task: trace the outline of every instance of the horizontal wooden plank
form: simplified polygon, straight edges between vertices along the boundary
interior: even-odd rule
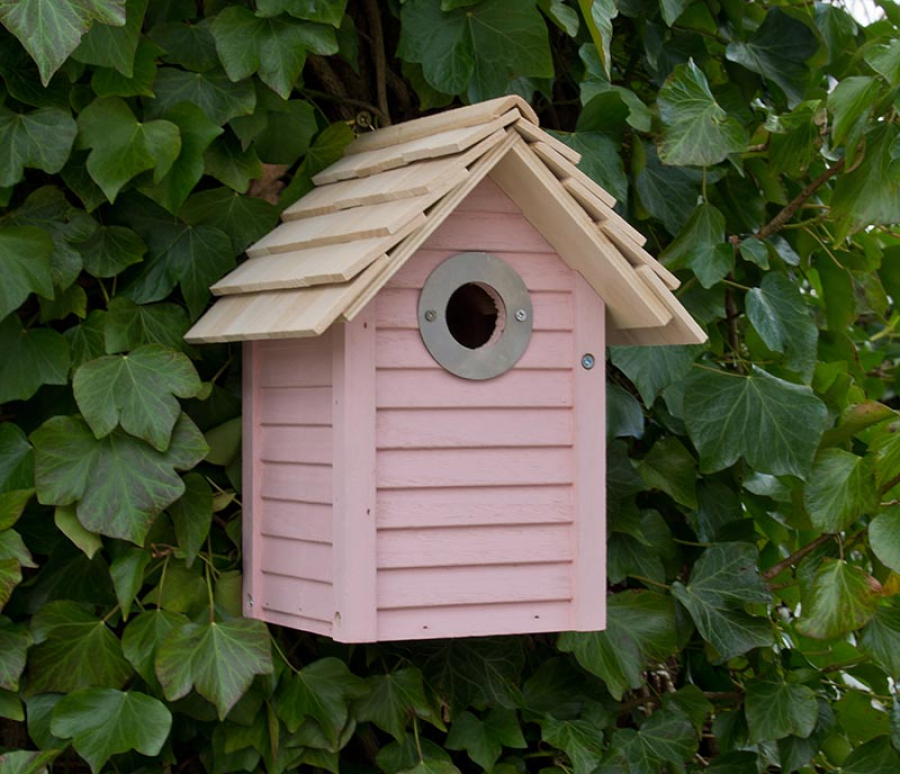
[[[326,636],[332,636],[332,622],[315,620],[307,617],[283,613],[273,610],[266,610],[260,605],[260,610],[253,616],[268,623],[287,627],[292,629],[306,631]]]
[[[418,329],[386,329],[378,331],[376,341],[376,364],[379,369],[438,369],[442,368],[426,349]],[[576,364],[572,333],[567,331],[535,331],[516,367],[527,369],[564,369],[571,368]]]
[[[561,181],[565,188],[585,211],[591,219],[602,224],[604,228],[613,231],[640,247],[646,243],[646,237],[638,231],[619,215],[602,199],[598,196],[596,191],[575,178],[566,178]]]
[[[263,461],[299,463],[331,464],[333,460],[333,433],[331,426],[299,426],[265,425],[259,433],[258,449],[253,450]]]
[[[421,289],[393,287],[383,289],[375,299],[376,324],[379,329],[394,328],[418,329],[418,305]],[[574,325],[574,312],[571,293],[567,291],[533,291],[529,293],[532,304],[532,323],[534,331],[571,331]]]
[[[258,359],[258,372],[254,375],[262,388],[319,388],[330,387],[332,383],[332,359],[330,347],[317,347],[306,350],[302,341],[290,340],[288,345],[271,353],[260,352]],[[311,339],[312,343],[318,343],[316,339]]]
[[[332,548],[331,543],[319,543],[302,540],[268,537],[261,537],[258,556],[259,566],[267,573],[324,583],[331,583],[333,575]]]
[[[379,490],[377,494],[377,525],[379,530],[416,527],[460,526],[465,527],[512,524],[571,523],[574,517],[573,487],[566,485],[537,487],[528,485],[516,487],[465,487],[425,490],[427,507],[423,507],[423,490],[415,489]]]
[[[676,290],[681,284],[677,277],[630,239],[622,235],[619,230],[607,224],[601,224],[601,230],[632,264],[639,267],[648,265],[652,270],[662,281],[669,290]]]
[[[517,205],[503,193],[499,186],[488,177],[482,180],[463,200],[456,208],[455,212],[495,213],[521,214]]]
[[[377,456],[377,484],[379,488],[426,488],[430,487],[532,485],[567,484],[574,480],[574,454],[571,449],[558,447],[538,448],[517,448],[474,448],[463,451],[456,449],[400,450],[381,450]]]
[[[550,563],[571,562],[573,557],[572,530],[568,524],[477,527],[473,528],[440,528],[378,531],[378,570],[389,568],[446,567],[489,565],[512,565],[543,562]]]
[[[332,524],[332,506],[325,504],[273,499],[261,497],[260,534],[276,538],[300,539],[317,542],[331,542],[333,533]]]
[[[616,202],[615,198],[607,192],[574,164],[546,142],[536,142],[531,144],[530,148],[559,180],[570,178],[579,182],[606,205],[611,208],[615,206]]]
[[[542,142],[550,146],[562,156],[574,164],[578,164],[582,157],[580,153],[533,124],[529,122],[520,120],[513,125],[513,128],[530,144],[538,142]]]
[[[524,253],[492,250],[492,254],[513,266],[531,292],[548,291],[571,292],[573,281],[573,271],[553,252]],[[433,250],[423,248],[386,284],[385,289],[404,288],[420,290],[431,273],[437,266],[456,252],[462,251],[462,248],[456,248]]]
[[[388,147],[348,154],[312,178],[316,186],[322,186],[344,180],[369,176],[407,165],[421,160],[437,158],[460,153],[475,145],[517,119],[520,115],[516,110],[512,110],[488,122],[466,127],[453,128]]]
[[[314,465],[287,463],[263,462],[261,466],[260,497],[284,500],[295,500],[311,503],[331,504],[333,495],[332,484],[332,468],[328,465]]]
[[[379,370],[376,379],[376,401],[378,408],[511,407],[559,407],[572,405],[572,371],[535,371],[515,368],[497,378],[480,382],[460,379],[441,369],[423,371]]]
[[[493,253],[505,251],[512,251],[518,253],[553,253],[554,249],[542,235],[519,213],[464,212],[456,211],[425,241],[423,248],[428,250],[481,251]]]
[[[261,422],[267,424],[286,424],[330,426],[332,421],[332,387],[309,387],[307,388],[264,388],[260,390],[258,402]]]
[[[424,608],[454,605],[492,604],[511,602],[567,601],[572,598],[572,565],[567,563],[551,564],[532,564],[470,567],[450,567],[379,570],[377,577],[377,602],[379,610],[403,608]]]
[[[538,123],[538,118],[531,106],[522,98],[517,95],[510,95],[451,110],[446,110],[413,120],[400,123],[361,135],[354,140],[345,151],[349,156],[434,135],[447,130],[479,124],[487,123],[514,110],[518,111],[521,117],[517,122],[525,122]]]
[[[262,577],[263,598],[262,602],[264,610],[316,620],[329,623],[333,620],[334,612],[333,590],[330,584],[263,572]]]
[[[423,449],[533,446],[538,447],[572,445],[574,437],[573,414],[570,408],[544,409],[475,409],[457,408],[443,410],[429,409],[381,410],[377,412],[377,443],[379,449]]]

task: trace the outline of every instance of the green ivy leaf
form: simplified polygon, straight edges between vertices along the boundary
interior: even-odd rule
[[[335,54],[338,49],[333,29],[285,16],[259,18],[246,8],[230,7],[218,14],[212,24],[217,51],[231,81],[241,81],[258,71],[260,79],[284,99],[288,98],[303,68],[308,50],[320,55]]]
[[[680,710],[668,708],[655,713],[641,725],[637,731],[627,729],[617,732],[613,742],[613,749],[624,757],[632,774],[654,774],[664,769],[666,762],[680,767],[697,752],[697,738],[688,716]]]
[[[245,194],[249,188],[251,181],[262,176],[262,165],[253,145],[243,148],[240,142],[229,134],[212,144],[204,156],[205,172],[236,191]]]
[[[76,752],[88,763],[95,774],[100,771],[112,755],[133,750],[147,756],[157,756],[168,736],[172,723],[171,713],[159,700],[135,691],[124,692],[109,688],[88,688],[63,697],[54,709],[51,722],[51,732],[60,738],[71,739]]]
[[[186,69],[195,72],[206,72],[220,65],[216,50],[215,39],[212,33],[210,19],[200,19],[196,23],[166,22],[153,27],[149,32],[149,37],[164,50],[163,59],[167,63],[180,65]]]
[[[882,590],[880,584],[863,570],[842,560],[825,560],[816,572],[809,589],[803,598],[803,614],[796,624],[797,630],[805,636],[821,639],[832,638],[860,628],[872,619],[878,608]]]
[[[35,474],[39,503],[65,505],[76,503],[79,520],[90,531],[131,541],[140,545],[156,515],[178,499],[184,493],[184,483],[174,470],[188,470],[202,459],[207,450],[197,427],[184,414],[176,424],[168,452],[162,453],[117,429],[101,441],[96,440],[86,422],[77,418],[57,416],[44,423],[30,438],[35,446]]]
[[[700,198],[703,173],[699,170],[671,166],[662,163],[654,145],[636,145],[636,157],[633,163],[640,159],[644,161],[636,166],[635,186],[642,205],[650,215],[662,222],[668,232],[673,235],[678,234],[693,214]]]
[[[348,721],[350,700],[364,696],[367,690],[362,679],[352,674],[344,662],[331,657],[316,660],[296,673],[285,677],[276,695],[275,707],[278,715],[293,734],[308,717],[316,721],[331,745],[339,747],[339,739]]]
[[[599,56],[606,78],[610,79],[612,56],[611,47],[613,34],[612,21],[618,14],[618,9],[615,0],[579,0],[579,6]]]
[[[44,0],[4,0],[0,5],[0,22],[15,35],[38,65],[43,85],[47,86],[52,76],[76,48],[82,37],[95,22],[115,26],[122,26],[125,22],[125,0],[55,0],[51,3]]]
[[[743,610],[746,603],[770,603],[770,596],[757,571],[758,558],[755,546],[745,543],[717,543],[708,548],[694,566],[687,586],[677,581],[673,585],[673,594],[689,612],[702,637],[714,646],[724,661],[754,648],[773,644],[773,630],[768,621],[750,616]]]
[[[569,632],[561,634],[557,647],[564,652],[572,652],[583,667],[604,680],[612,696],[618,701],[627,690],[639,687],[643,682],[643,672],[649,659],[666,659],[676,648],[674,610],[670,598],[648,591],[626,591],[609,596],[607,604],[607,631],[587,633]]]
[[[743,456],[756,471],[777,475],[792,474],[804,479],[808,475],[827,415],[825,406],[809,388],[787,382],[754,367],[749,377],[697,368],[685,381],[684,414],[689,435],[700,453],[700,471],[713,472],[727,468]]]
[[[838,532],[847,527],[863,515],[872,511],[877,505],[877,495],[872,460],[868,457],[861,457],[841,449],[826,449],[818,455],[804,490],[804,502],[813,523],[818,529],[829,532]]]
[[[47,774],[49,765],[61,754],[61,750],[54,749],[38,752],[34,752],[26,750],[17,750],[0,754],[0,773],[5,774]]]
[[[878,607],[875,615],[863,629],[860,636],[860,646],[867,652],[873,655],[878,662],[888,674],[895,675],[900,674],[900,610],[895,606],[882,605]]]
[[[877,44],[867,47],[864,56],[866,62],[887,81],[892,88],[900,87],[900,40],[895,39],[885,44]]]
[[[796,284],[780,274],[772,272],[765,275],[759,286],[751,289],[746,296],[746,306],[747,316],[767,347],[772,351],[787,354],[787,367],[801,375],[807,383],[811,378],[816,358],[818,330],[807,306]]]
[[[178,305],[169,303],[139,305],[124,296],[112,299],[102,334],[105,338],[105,344],[101,342],[100,354],[129,351],[147,344],[158,344],[171,349],[185,349],[184,334],[190,326],[190,321],[184,309]]]
[[[30,650],[28,656],[29,689],[34,693],[68,693],[91,686],[120,688],[132,674],[132,669],[123,656],[120,642],[104,622],[100,621],[75,602],[63,600],[45,604],[34,616],[31,627],[36,643]]]
[[[183,615],[162,609],[156,609],[143,612],[133,618],[125,629],[122,639],[122,647],[124,655],[144,681],[151,685],[158,685],[154,666],[158,650],[170,633],[188,623],[188,619]]]
[[[656,399],[666,388],[687,376],[696,357],[702,350],[702,346],[659,346],[655,347],[609,347],[611,362],[625,374],[635,386],[640,394],[645,406],[651,407]]]
[[[17,113],[5,107],[0,107],[0,142],[4,149],[0,170],[0,186],[12,186],[23,179],[25,168],[35,168],[51,174],[59,173],[70,156],[77,131],[77,124],[68,112],[54,107],[41,108],[30,113]]]
[[[397,55],[406,60],[422,64],[425,79],[433,88],[448,94],[466,94],[472,103],[508,93],[510,79],[525,76],[545,78],[553,76],[553,70],[546,24],[533,3],[521,3],[514,0],[485,0],[472,8],[458,8],[444,14],[439,0],[410,0],[403,4],[401,14],[401,34]]]
[[[140,262],[147,249],[140,237],[131,230],[120,226],[101,226],[85,241],[78,245],[86,271],[95,277],[104,278],[116,276],[128,266]]]
[[[50,257],[53,251],[53,243],[50,237],[38,228],[29,226],[15,226],[0,229],[0,268],[3,274],[3,281],[0,285],[0,319],[4,318],[21,305],[33,291],[46,298],[53,298],[54,292],[50,271]]]
[[[84,36],[79,45],[72,54],[72,58],[85,64],[114,69],[127,78],[132,78],[134,71],[134,60],[141,34],[141,29],[149,0],[125,0],[125,22],[123,26],[94,25]]]
[[[892,774],[897,771],[900,766],[900,756],[892,747],[890,739],[886,736],[881,736],[855,748],[845,760],[841,768],[842,774]]]
[[[747,685],[745,707],[751,743],[758,743],[765,740],[778,740],[792,735],[804,738],[810,736],[814,729],[818,718],[818,706],[815,691],[804,685],[782,681],[755,680]]]
[[[261,16],[274,16],[282,13],[286,13],[297,18],[331,25],[337,28],[340,27],[348,0],[317,0],[313,2],[306,0],[256,0],[257,13]]]
[[[743,129],[736,119],[730,117],[714,98],[705,75],[691,60],[688,64],[676,66],[659,91],[657,102],[665,129],[659,151],[660,158],[665,164],[682,165],[709,166],[721,162],[731,154],[743,151],[746,146],[746,137]]]
[[[98,439],[106,437],[119,425],[130,434],[147,441],[159,451],[165,452],[168,447],[173,428],[180,415],[180,406],[175,397],[187,398],[196,396],[201,386],[200,380],[190,360],[185,356],[156,344],[148,344],[122,356],[107,356],[84,364],[75,372],[73,383],[75,397],[83,416]]]
[[[769,10],[761,26],[745,41],[731,41],[726,50],[726,58],[776,83],[784,92],[791,108],[803,100],[810,72],[804,64],[817,50],[819,45],[815,35],[807,25],[786,14],[782,9],[776,7]]]
[[[55,509],[54,516],[54,523],[63,534],[91,560],[102,547],[102,542],[99,536],[85,529],[78,520],[74,508],[70,506],[60,506]]]
[[[411,713],[441,728],[443,727],[440,716],[426,695],[421,671],[413,666],[387,674],[371,677],[366,682],[369,693],[355,703],[355,715],[359,721],[370,721],[400,741],[404,738],[408,717]]]
[[[560,140],[581,154],[582,158],[578,165],[581,170],[619,201],[625,201],[628,196],[628,181],[618,148],[614,141],[605,135],[597,132],[578,131],[573,133],[557,134]]]
[[[145,570],[152,558],[151,554],[142,548],[126,547],[119,550],[110,566],[110,576],[112,580],[118,602],[122,612],[123,619],[127,619],[131,610],[131,605],[143,586]]]
[[[19,691],[19,680],[26,664],[26,652],[33,642],[30,632],[22,625],[13,623],[6,618],[0,617],[0,688],[11,691]]]
[[[453,750],[466,750],[470,758],[486,771],[492,771],[504,747],[519,749],[527,747],[515,711],[503,709],[493,709],[482,720],[469,712],[464,712],[455,718],[445,743],[447,748]]]
[[[636,468],[649,488],[663,491],[679,503],[693,509],[697,508],[696,480],[697,476],[697,462],[691,454],[677,438],[671,436],[660,439],[640,462]]]
[[[241,195],[227,188],[220,187],[195,193],[186,201],[179,214],[186,223],[195,226],[209,226],[220,230],[227,234],[232,241],[234,254],[239,253],[273,229],[278,224],[278,209],[261,199]]]
[[[181,147],[180,133],[177,124],[162,120],[139,122],[125,102],[115,97],[95,100],[80,113],[78,119],[78,141],[80,149],[91,149],[87,162],[87,168],[92,178],[101,188],[109,201],[113,202],[124,185],[141,172],[152,169],[155,183],[164,178],[178,157]]]
[[[876,516],[869,525],[869,543],[874,553],[883,564],[896,572],[900,573],[900,507],[895,506],[887,509]]]
[[[603,741],[602,728],[609,724],[609,719],[594,711],[590,716],[572,720],[558,720],[552,717],[547,717],[540,721],[542,740],[565,752],[571,762],[573,774],[589,774],[596,769],[605,752]]]
[[[69,342],[72,360],[72,367],[77,368],[83,363],[101,356],[105,354],[104,343],[107,313],[101,310],[91,311],[82,323],[67,330],[64,335]]]
[[[133,77],[126,77],[114,69],[102,68],[97,68],[91,79],[91,85],[96,95],[101,98],[108,97],[128,97],[139,96],[153,98],[154,94],[153,87],[157,72],[157,59],[161,52],[160,48],[145,38],[141,38],[133,62]]]
[[[10,315],[0,326],[0,403],[16,400],[26,400],[32,397],[43,384],[66,385],[71,362],[68,342],[62,335],[48,328],[24,329],[17,315]]]
[[[249,688],[254,676],[269,674],[273,668],[268,630],[261,621],[244,619],[223,622],[208,621],[185,624],[173,630],[160,647],[156,659],[156,674],[164,689],[166,698],[171,701],[185,697],[194,686],[198,693],[216,706],[221,721]]]
[[[0,426],[0,492],[4,493],[13,491],[26,489],[33,485],[33,451],[24,433],[17,425],[4,421]],[[0,529],[6,529],[13,524],[0,521]]]
[[[160,116],[172,107],[182,102],[189,102],[200,108],[211,122],[221,126],[237,116],[250,115],[256,106],[256,94],[252,81],[246,80],[235,83],[230,80],[225,72],[217,68],[202,73],[188,72],[174,68],[160,68],[154,83],[155,100],[148,105],[148,112],[154,116]]]
[[[184,495],[167,509],[172,520],[179,547],[182,549],[187,567],[191,566],[207,538],[213,517],[213,496],[209,485],[204,477],[196,473],[189,473],[184,477],[185,489]]]
[[[848,154],[852,159],[857,142],[882,90],[881,86],[875,78],[864,76],[857,76],[844,79],[829,93],[827,103],[834,120],[832,132],[832,141],[836,146],[846,140],[848,144]]]
[[[675,270],[685,265],[691,268],[704,288],[711,288],[727,276],[734,269],[734,252],[732,247],[725,242],[725,219],[721,212],[711,204],[699,205],[682,231],[663,253],[661,259],[668,268]]]

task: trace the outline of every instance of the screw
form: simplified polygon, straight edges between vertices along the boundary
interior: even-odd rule
[[[526,321],[527,317],[527,313],[524,309],[520,309],[515,312],[515,319],[520,322]]]
[[[436,310],[430,309],[425,312],[424,316],[427,322],[431,322],[435,320],[437,316]]]
[[[252,608],[253,606],[253,600],[252,595],[248,595],[248,603],[247,601],[248,607]]]
[[[587,353],[582,356],[581,360],[581,364],[584,369],[589,370],[593,368],[595,364],[595,358],[593,354]]]

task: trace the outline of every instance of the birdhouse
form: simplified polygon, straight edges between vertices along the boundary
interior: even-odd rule
[[[538,127],[537,117],[527,103],[514,95],[373,131],[352,141],[343,158],[314,177],[315,189],[284,211],[282,224],[246,251],[249,259],[212,288],[219,299],[186,336],[191,343],[243,341],[244,615],[349,642],[602,629],[605,621],[605,345],[697,344],[706,337],[671,293],[679,281],[642,250],[643,238],[612,210],[615,200],[576,167],[580,155]]]

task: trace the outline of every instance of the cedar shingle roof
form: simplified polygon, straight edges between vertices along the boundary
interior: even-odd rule
[[[683,344],[705,342],[705,335],[672,294],[680,282],[643,250],[644,237],[613,211],[615,200],[576,167],[580,155],[539,128],[536,115],[524,99],[510,96],[387,127],[355,139],[342,159],[312,178],[317,187],[283,212],[283,223],[247,250],[248,260],[211,288],[220,298],[185,336],[192,343],[321,335],[335,322],[351,320],[402,266],[486,175],[497,183],[569,266],[579,271],[606,303],[609,321],[608,339],[610,344]]]

